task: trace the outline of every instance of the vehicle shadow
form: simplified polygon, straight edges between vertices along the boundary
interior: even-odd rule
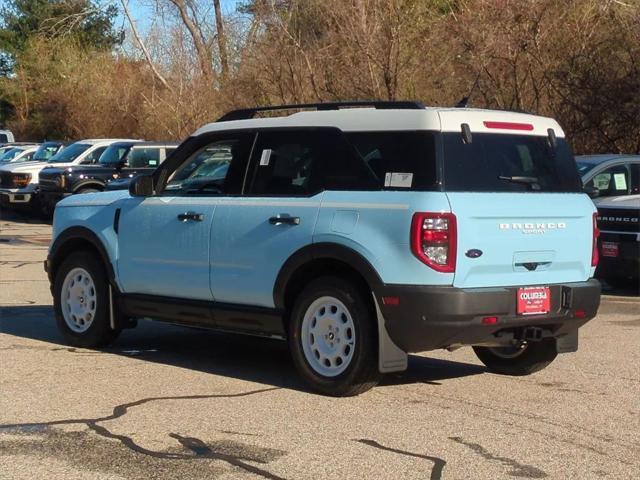
[[[299,378],[292,364],[286,343],[282,341],[263,338],[227,334],[148,321],[140,321],[137,328],[124,331],[113,346],[99,351],[99,353],[127,356],[134,356],[138,359],[182,368],[307,392],[308,388]],[[51,306],[29,305],[0,307],[0,333],[17,337],[42,341],[54,345],[35,348],[76,353],[81,349],[68,348],[57,330]],[[477,365],[410,355],[409,369],[405,372],[386,375],[381,382],[382,386],[423,383],[438,385],[440,381],[483,373],[485,369]],[[9,341],[4,350],[13,348]],[[16,344],[15,348],[26,348]]]
[[[617,297],[640,297],[640,280],[634,283],[632,280],[629,280],[627,285],[618,285],[614,286],[607,283],[606,280],[600,280],[602,288],[602,294],[605,295]]]
[[[45,216],[39,213],[29,211],[27,207],[4,207],[3,205],[0,209],[0,221],[10,221],[15,223],[48,225],[52,225],[52,218],[45,218]]]

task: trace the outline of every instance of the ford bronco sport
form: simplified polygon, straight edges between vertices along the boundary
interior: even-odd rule
[[[526,114],[462,108],[427,108],[416,102],[348,102],[235,110],[191,135],[152,175],[135,177],[128,192],[103,192],[65,198],[57,207],[47,264],[58,326],[70,344],[86,347],[105,346],[139,317],[287,340],[298,372],[314,389],[329,395],[355,395],[374,386],[382,373],[407,369],[407,353],[470,346],[491,372],[523,376],[544,368],[560,354],[578,349],[578,329],[597,314],[601,285],[592,278],[598,259],[595,207],[582,190],[574,159],[561,127],[553,120]],[[255,118],[261,111],[297,111],[278,117]]]

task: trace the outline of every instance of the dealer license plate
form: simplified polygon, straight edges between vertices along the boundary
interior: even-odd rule
[[[602,247],[601,249],[603,258],[604,257],[614,257],[614,258],[619,256],[619,244],[616,242],[602,242]]]
[[[551,307],[551,291],[549,287],[525,287],[517,289],[517,315],[533,315],[550,313]]]

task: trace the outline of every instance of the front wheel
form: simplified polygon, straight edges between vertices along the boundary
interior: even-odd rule
[[[513,376],[522,376],[531,374],[546,368],[557,356],[556,344],[554,338],[547,338],[541,341],[528,343],[512,347],[486,347],[474,346],[473,349],[477,356],[490,371],[496,373]]]
[[[289,325],[289,344],[295,366],[302,377],[312,388],[324,394],[335,396],[352,396],[362,393],[376,385],[378,381],[376,320],[363,292],[346,280],[338,277],[322,277],[311,282],[296,299]]]
[[[80,251],[72,254],[63,261],[56,274],[54,282],[54,310],[58,327],[68,343],[74,346],[89,348],[103,347],[111,343],[119,335],[119,330],[111,329],[109,316],[110,306],[108,285],[103,266],[96,256],[87,251]]]

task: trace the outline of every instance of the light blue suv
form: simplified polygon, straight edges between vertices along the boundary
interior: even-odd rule
[[[518,113],[458,108],[427,108],[417,102],[354,102],[257,108],[233,111],[197,131],[151,176],[136,177],[129,190],[72,196],[57,204],[54,231],[46,266],[50,278],[58,326],[71,345],[101,347],[142,318],[287,340],[298,372],[316,390],[329,395],[355,395],[374,386],[382,373],[407,369],[407,353],[471,345],[490,371],[521,376],[544,368],[560,353],[577,350],[578,328],[596,315],[600,297],[600,284],[592,278],[597,261],[595,207],[583,192],[573,157],[560,126],[552,119]],[[289,115],[254,118],[265,111],[300,111]]]

